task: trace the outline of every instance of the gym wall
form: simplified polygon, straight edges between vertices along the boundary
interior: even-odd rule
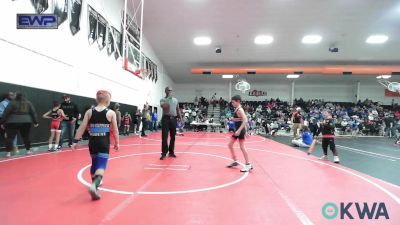
[[[22,92],[26,94],[28,100],[31,101],[34,106],[38,116],[39,120],[39,128],[32,128],[31,136],[33,145],[46,144],[49,136],[50,122],[52,120],[42,118],[42,115],[51,109],[53,101],[58,100],[56,101],[62,102],[63,93],[28,87],[19,85],[11,84],[0,82],[0,92],[1,96],[2,96],[10,91],[14,92],[18,91]],[[70,95],[71,97],[71,101],[78,106],[79,111],[83,117],[85,112],[91,105],[95,105],[96,103],[94,98],[91,98],[74,95]],[[129,112],[132,116],[136,113],[137,107],[135,106],[124,104],[120,104],[120,109],[121,113]],[[112,102],[110,107],[113,107],[115,103]],[[21,140],[19,138],[19,144],[21,144]]]
[[[35,13],[30,1],[0,1],[0,13],[4,19],[0,21],[0,26],[2,30],[0,34],[0,61],[2,66],[0,74],[0,81],[50,91],[65,93],[88,98],[92,98],[99,89],[105,89],[112,93],[112,100],[130,105],[136,105],[141,109],[146,101],[151,105],[158,106],[160,98],[164,95],[164,87],[168,85],[173,86],[173,82],[163,68],[162,64],[156,56],[147,40],[143,38],[143,53],[158,65],[159,79],[157,83],[141,79],[122,69],[122,61],[115,60],[114,56],[108,56],[106,47],[101,50],[96,42],[90,45],[88,41],[87,14],[88,4],[92,7],[106,19],[108,23],[121,31],[122,12],[124,5],[124,0],[91,0],[83,1],[80,20],[80,30],[72,36],[68,21],[62,23],[57,30],[16,30],[16,13]]]

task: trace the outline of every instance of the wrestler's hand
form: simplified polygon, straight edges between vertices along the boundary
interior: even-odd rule
[[[119,146],[120,148],[119,143],[115,143],[114,145],[114,149],[117,153],[119,150]]]
[[[242,131],[236,131],[234,134],[234,136],[239,136],[241,132]]]

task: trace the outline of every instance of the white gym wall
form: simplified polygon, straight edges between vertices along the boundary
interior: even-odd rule
[[[0,1],[0,13],[4,19],[0,22],[1,31],[0,36],[0,47],[1,51],[0,58],[1,64],[0,81],[20,85],[89,97],[94,97],[97,90],[102,89],[108,90],[112,93],[113,101],[134,105],[141,108],[146,101],[155,106],[159,106],[159,100],[164,94],[164,87],[168,85],[173,86],[173,82],[168,75],[160,61],[145,38],[143,38],[143,53],[158,65],[159,77],[157,85],[150,81],[145,81],[122,69],[122,64],[120,60],[116,61],[113,56],[108,56],[106,48],[99,51],[97,42],[90,46],[88,42],[87,13],[87,3],[91,6],[107,20],[111,25],[120,30],[121,26],[121,12],[124,6],[124,0],[89,0],[83,1],[80,26],[80,30],[75,36],[71,34],[68,21],[61,24],[58,30],[16,30],[16,13],[35,13],[30,1],[10,1]]]

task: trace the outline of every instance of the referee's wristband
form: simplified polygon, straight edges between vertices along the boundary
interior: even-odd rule
[[[73,143],[75,143],[75,144],[79,142],[79,140],[77,139],[73,139]]]

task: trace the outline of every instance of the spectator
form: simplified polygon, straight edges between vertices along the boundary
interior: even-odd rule
[[[152,114],[152,124],[151,128],[152,126],[152,131],[157,131],[158,129],[157,130],[158,119],[158,115],[156,110],[154,110],[154,112]]]
[[[141,136],[143,137],[147,137],[146,133],[145,132],[148,127],[148,124],[150,120],[150,117],[149,106],[147,102],[146,103],[143,108],[142,115],[142,129]]]
[[[30,134],[30,130],[33,123],[36,128],[38,125],[37,114],[31,102],[26,99],[25,95],[21,93],[17,93],[16,98],[9,103],[6,109],[0,122],[2,127],[5,131],[7,137],[6,139],[7,157],[11,157],[11,152],[13,148],[13,143],[15,136],[19,133],[22,138],[28,155],[32,154],[31,147]]]
[[[141,122],[142,114],[140,109],[136,109],[138,110],[135,112],[133,120],[134,128],[133,127],[134,134],[137,134],[139,131]]]
[[[303,118],[301,114],[300,115],[301,109],[300,107],[297,107],[295,112],[292,115],[291,121],[293,125],[293,138],[296,139],[297,139],[297,134],[299,128],[300,130],[303,123]]]
[[[121,127],[122,117],[120,110],[120,105],[119,103],[115,103],[114,108],[114,110],[116,114],[117,124],[119,129]]]
[[[61,105],[60,110],[61,108],[66,116],[61,123],[61,132],[59,145],[57,149],[57,150],[61,150],[63,146],[63,141],[64,141],[66,134],[68,137],[68,141],[69,147],[71,147],[74,136],[76,122],[78,117],[80,116],[79,113],[78,108],[75,104],[71,102],[71,100],[70,96],[65,94],[63,97],[64,102]]]
[[[15,93],[11,92],[9,92],[3,99],[0,103],[0,120],[2,119],[5,111],[7,107],[11,101],[15,100]],[[0,143],[3,142],[5,143],[6,138],[5,135],[5,130],[1,128],[0,129]],[[15,136],[15,138],[13,141],[13,150],[17,152],[18,151],[17,144],[17,136]]]

